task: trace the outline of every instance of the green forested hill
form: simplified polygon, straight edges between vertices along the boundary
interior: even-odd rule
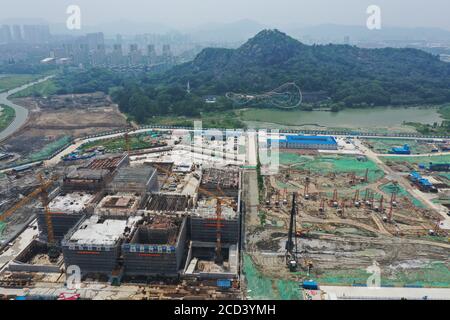
[[[225,109],[232,108],[231,103],[223,100],[215,106],[206,106],[200,98],[207,95],[223,96],[226,92],[257,93],[273,89],[286,82],[295,81],[304,92],[324,91],[331,99],[331,103],[344,107],[368,107],[372,105],[407,105],[424,103],[437,104],[450,101],[450,64],[440,61],[438,57],[416,49],[366,49],[345,45],[305,45],[277,30],[264,30],[237,49],[208,48],[204,50],[192,61],[175,67],[164,73],[152,76],[137,84],[130,84],[116,93],[116,98],[120,103],[122,111],[141,117],[158,114],[173,114],[194,115],[206,109],[217,108]],[[187,94],[185,88],[189,81],[192,94]]]

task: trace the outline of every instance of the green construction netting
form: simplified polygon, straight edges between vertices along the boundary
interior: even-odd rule
[[[391,193],[395,191],[397,193],[397,197],[407,197],[416,207],[421,208],[426,208],[426,207],[421,201],[417,199],[413,196],[401,186],[400,185],[396,185],[392,183],[389,183],[384,185],[381,188],[382,191],[388,194],[393,194]]]
[[[416,268],[402,269],[392,270],[388,273],[381,268],[381,286],[387,286],[403,287],[408,286],[431,287],[447,288],[450,287],[450,270],[448,264],[441,262],[434,262],[425,266]],[[326,271],[321,274],[316,276],[318,282],[322,285],[366,285],[368,277],[371,276],[363,269],[356,269],[354,270],[340,270]]]
[[[396,156],[398,157],[389,156],[381,157],[381,158],[384,162],[388,161],[395,162],[408,162],[412,164],[426,164],[426,165],[431,162],[436,163],[446,163],[450,162],[450,155],[435,155],[431,156]]]
[[[273,279],[262,274],[256,268],[250,256],[244,254],[244,271],[248,290],[247,295],[249,299],[272,300],[297,300],[302,299],[302,294],[297,281],[278,279]]]
[[[393,147],[398,147],[407,144],[410,146],[412,153],[416,154],[427,153],[432,152],[433,146],[429,144],[419,141],[407,139],[401,139],[371,138],[366,140],[369,144],[373,146],[373,150],[378,153],[383,153],[387,154],[391,151]]]
[[[439,176],[443,177],[449,180],[450,180],[450,173],[439,173]]]
[[[367,169],[369,169],[369,182],[374,182],[384,177],[384,173],[373,161],[367,160],[362,160],[354,156],[330,155],[308,156],[299,155],[294,153],[280,153],[280,163],[284,165],[296,165],[292,168],[299,170],[310,170],[313,172],[318,172],[326,174],[334,172],[337,173],[354,173],[358,176],[363,177]]]
[[[282,300],[302,300],[302,293],[301,291],[298,283],[294,281],[286,280],[278,280],[277,283],[277,287],[279,294],[279,298]]]
[[[69,136],[65,136],[51,143],[47,144],[44,148],[37,152],[33,153],[28,156],[27,155],[27,160],[32,161],[37,161],[44,160],[51,156],[53,153],[57,151],[71,141],[71,139]]]

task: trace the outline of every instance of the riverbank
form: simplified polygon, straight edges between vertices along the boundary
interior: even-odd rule
[[[13,109],[15,113],[15,116],[13,120],[7,127],[0,131],[0,141],[4,140],[19,130],[27,121],[29,112],[28,109],[14,103],[7,99],[12,95],[23,90],[52,78],[52,75],[40,79],[35,81],[10,90],[5,92],[0,93],[0,105],[5,105]]]
[[[0,107],[0,131],[4,130],[5,128],[9,126],[14,119],[15,117],[15,110],[12,108],[6,105],[1,104]]]

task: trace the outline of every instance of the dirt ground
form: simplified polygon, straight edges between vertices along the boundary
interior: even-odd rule
[[[404,194],[400,192],[394,197],[387,186],[394,183],[381,174],[373,174],[372,169],[368,171],[369,181],[363,181],[364,175],[360,173],[356,176],[349,172],[344,172],[331,174],[324,172],[312,172],[308,170],[293,170],[291,166],[284,166],[278,175],[265,177],[265,193],[258,208],[259,221],[248,221],[247,250],[258,270],[268,277],[289,279],[308,278],[316,278],[322,283],[336,283],[350,285],[354,283],[365,283],[365,269],[375,261],[379,264],[385,277],[384,284],[395,285],[408,285],[418,283],[430,286],[450,286],[450,261],[448,253],[450,249],[446,232],[435,228],[440,216],[435,212],[419,207]],[[289,273],[285,260],[285,252],[293,192],[297,193],[297,250],[300,268],[298,273]],[[430,236],[430,230],[434,230],[437,234]],[[312,269],[308,271],[309,263],[312,263]]]
[[[127,124],[125,116],[120,113],[117,106],[105,99],[104,106],[99,106],[97,100],[95,107],[91,107],[87,104],[64,108],[41,108],[35,98],[25,98],[15,99],[14,102],[25,107],[30,111],[27,123],[15,134],[7,140],[4,144],[5,151],[19,154],[22,158],[34,152],[38,152],[51,143],[57,143],[63,138],[76,138],[91,134],[103,132],[125,127]],[[68,96],[63,99],[70,99]]]

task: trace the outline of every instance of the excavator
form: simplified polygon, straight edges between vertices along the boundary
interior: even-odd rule
[[[44,208],[46,222],[47,226],[48,240],[48,254],[51,261],[53,261],[57,259],[59,255],[59,251],[57,247],[56,242],[54,237],[53,226],[48,206],[49,202],[49,198],[48,191],[58,178],[57,174],[46,181],[40,173],[37,178],[40,182],[39,188],[37,188],[14,205],[3,213],[0,217],[0,221],[4,221],[18,210],[23,207],[31,201],[36,198],[40,198]]]

